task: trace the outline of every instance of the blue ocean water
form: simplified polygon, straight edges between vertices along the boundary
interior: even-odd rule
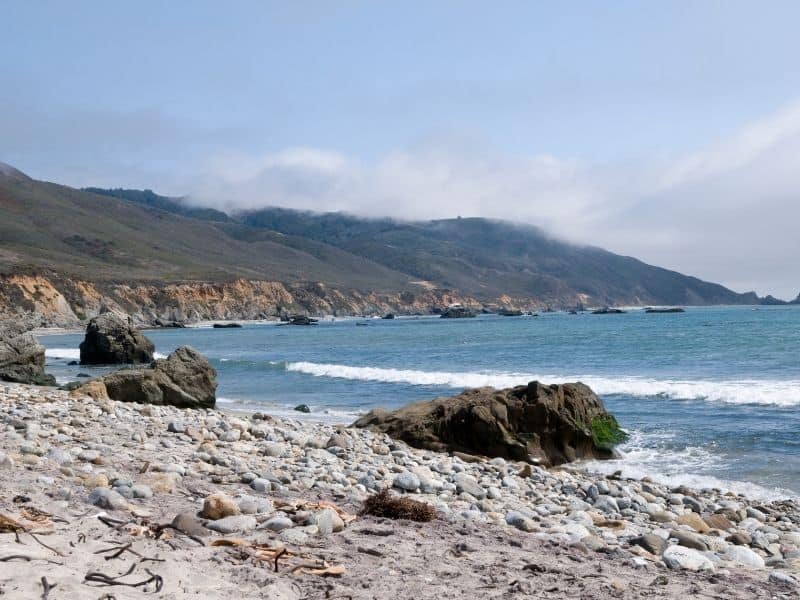
[[[163,355],[186,343],[207,355],[218,371],[220,405],[299,417],[292,407],[303,402],[312,407],[310,418],[349,423],[358,414],[377,406],[389,408],[453,393],[470,386],[506,387],[537,379],[548,383],[580,380],[591,386],[631,434],[621,460],[587,464],[588,468],[604,471],[622,470],[624,475],[643,476],[701,487],[717,487],[770,497],[800,494],[800,307],[696,307],[679,314],[648,314],[636,309],[620,315],[545,313],[537,317],[481,316],[475,319],[453,320],[426,317],[389,320],[338,319],[310,327],[252,324],[239,329],[192,328],[146,332]],[[48,369],[61,381],[73,380],[79,372],[99,374],[103,369],[67,365],[76,358],[81,334],[40,336],[48,351]]]

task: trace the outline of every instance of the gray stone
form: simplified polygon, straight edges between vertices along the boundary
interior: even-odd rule
[[[132,493],[134,498],[150,498],[153,496],[153,492],[149,486],[142,484],[136,484],[131,487]]]
[[[262,493],[271,491],[272,485],[270,481],[266,479],[262,478],[257,478],[251,481],[250,486],[252,489],[258,492],[262,492]]]
[[[631,544],[639,546],[643,548],[652,554],[659,556],[665,551],[668,545],[664,539],[655,534],[646,534],[632,539]]]
[[[226,517],[213,521],[208,522],[206,525],[207,528],[223,534],[244,533],[254,530],[257,524],[255,517],[248,515],[236,515]]]
[[[280,538],[283,542],[298,545],[305,545],[309,540],[309,534],[301,528],[293,527],[281,531],[279,535]]]
[[[261,527],[275,532],[280,532],[288,528],[294,527],[293,521],[289,518],[285,516],[276,516],[267,520]]]
[[[420,485],[420,480],[415,474],[408,471],[405,471],[395,476],[392,486],[410,492],[416,491]]]
[[[174,433],[186,433],[187,429],[187,425],[181,421],[170,421],[168,424],[168,431]]]
[[[208,530],[203,526],[203,521],[191,512],[183,512],[176,515],[172,521],[172,525],[187,534],[197,536],[204,537],[208,535]]]
[[[73,460],[72,455],[58,448],[51,448],[47,455],[48,459],[55,462],[60,465],[68,465],[72,464]]]
[[[786,573],[777,570],[771,572],[769,576],[769,582],[790,587],[798,587],[800,584],[797,579]]]
[[[736,564],[751,568],[755,568],[757,569],[764,568],[765,564],[764,559],[758,554],[749,548],[744,546],[734,546],[729,547],[725,555],[726,560]]]
[[[485,498],[487,493],[485,489],[472,477],[464,473],[457,473],[454,478],[454,482],[459,493],[467,493],[479,500]]]
[[[88,500],[90,504],[109,510],[127,510],[129,506],[127,501],[122,495],[115,491],[107,488],[95,488],[90,494]]]
[[[708,545],[698,536],[688,531],[672,530],[669,537],[675,538],[678,542],[678,544],[685,547],[695,549],[704,552],[709,550]]]
[[[696,499],[690,496],[684,496],[682,500],[683,504],[688,507],[694,512],[700,514],[702,513],[702,504]]]
[[[506,523],[523,531],[530,532],[537,529],[535,522],[520,512],[516,511],[511,511],[505,516]]]

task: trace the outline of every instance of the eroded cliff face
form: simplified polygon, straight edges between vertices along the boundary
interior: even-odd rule
[[[484,302],[448,291],[422,286],[415,292],[381,293],[337,290],[320,283],[287,286],[279,282],[248,280],[241,279],[224,283],[190,282],[173,284],[117,283],[80,281],[57,276],[27,275],[0,276],[0,318],[35,317],[42,326],[61,327],[78,327],[107,309],[127,314],[139,325],[153,325],[156,320],[188,322],[207,320],[244,320],[273,318],[296,313],[318,315],[380,315],[390,312],[401,314],[429,314],[433,308],[459,303],[477,310],[484,306]],[[533,299],[516,299],[505,296],[495,300],[498,305],[510,308],[540,308]]]

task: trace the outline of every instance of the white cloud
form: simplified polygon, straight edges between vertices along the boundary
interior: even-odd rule
[[[598,165],[546,155],[517,157],[498,152],[488,145],[451,137],[431,139],[404,150],[392,152],[369,163],[329,150],[297,147],[257,157],[229,156],[212,162],[190,190],[194,201],[234,209],[282,206],[319,211],[344,211],[367,216],[387,216],[406,219],[482,216],[529,222],[573,241],[593,244],[715,281],[721,281],[742,292],[751,289],[793,298],[800,289],[800,269],[795,265],[800,246],[796,226],[800,218],[800,102],[746,126],[733,137],[672,160],[624,164]]]

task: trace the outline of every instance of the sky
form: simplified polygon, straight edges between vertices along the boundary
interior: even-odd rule
[[[350,2],[60,2],[3,0],[0,9],[0,159],[39,179],[70,185],[145,188],[227,210],[277,206],[413,219],[479,215],[535,224],[554,235],[578,243],[591,244],[745,291],[793,299],[800,291],[800,53],[800,2],[788,1],[555,2],[388,1]]]

